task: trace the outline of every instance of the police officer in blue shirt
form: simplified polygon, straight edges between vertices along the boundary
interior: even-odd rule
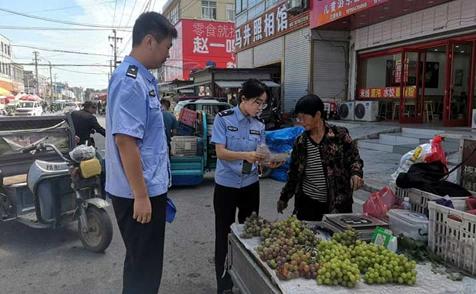
[[[265,143],[265,125],[255,117],[267,106],[267,89],[265,85],[256,79],[250,79],[243,83],[240,95],[240,103],[234,108],[220,112],[215,118],[211,140],[215,145],[218,160],[215,173],[215,181],[214,202],[216,239],[215,240],[215,264],[218,293],[231,293],[233,284],[229,275],[225,270],[224,264],[227,252],[228,238],[231,224],[235,222],[236,211],[238,208],[238,219],[240,224],[254,212],[259,213],[259,190],[258,163],[264,158],[264,154],[257,153],[257,148],[261,143]]]
[[[172,44],[172,39],[177,37],[177,31],[164,16],[154,12],[147,12],[140,15],[133,26],[132,51],[114,72],[110,81],[108,93],[106,143],[106,190],[112,201],[117,221],[126,249],[123,277],[123,293],[154,293],[158,293],[162,273],[164,238],[167,203],[166,195],[170,181],[170,167],[166,137],[158,92],[157,81],[148,70],[158,68],[169,56],[169,50]]]

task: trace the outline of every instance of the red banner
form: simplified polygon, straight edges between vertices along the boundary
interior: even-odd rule
[[[339,19],[356,13],[381,4],[386,2],[389,0],[312,0],[312,8],[311,13],[310,24],[311,28],[315,28]]]
[[[219,68],[235,68],[235,62],[234,53],[235,35],[234,24],[230,22],[224,22],[182,19],[176,26],[179,36],[174,42],[170,52],[170,58],[167,60],[165,69],[166,71],[165,77],[167,82],[175,79],[184,80],[188,80],[191,72],[195,70],[201,70],[208,66]]]

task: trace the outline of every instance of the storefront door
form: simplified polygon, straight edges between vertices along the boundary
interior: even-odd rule
[[[425,51],[421,50],[405,50],[403,53],[403,61],[401,66],[403,74],[402,82],[400,88],[400,123],[423,123],[423,100],[425,88],[425,82],[423,77],[422,70],[425,66]]]
[[[445,100],[444,122],[445,126],[466,126],[468,123],[468,116],[471,115],[471,103],[470,98],[471,92],[471,71],[473,44],[472,42],[450,42],[448,55],[447,88]]]

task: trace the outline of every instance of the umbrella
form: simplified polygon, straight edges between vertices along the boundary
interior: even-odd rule
[[[42,101],[42,99],[36,95],[26,95],[21,97],[20,96],[20,100],[27,101]]]
[[[0,87],[0,96],[7,96],[11,95],[11,92],[4,88]]]

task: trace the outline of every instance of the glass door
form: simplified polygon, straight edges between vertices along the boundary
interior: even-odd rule
[[[401,66],[402,70],[402,81],[400,85],[400,123],[423,123],[423,100],[425,88],[425,83],[422,72],[425,67],[425,51],[419,50],[405,50],[403,53],[403,61]]]
[[[451,42],[448,56],[448,60],[450,65],[449,72],[449,79],[447,97],[445,104],[445,119],[444,124],[447,126],[466,126],[468,123],[468,117],[470,114],[470,105],[471,103],[469,99],[471,79],[471,62],[473,46],[471,42],[463,43],[457,43]]]

